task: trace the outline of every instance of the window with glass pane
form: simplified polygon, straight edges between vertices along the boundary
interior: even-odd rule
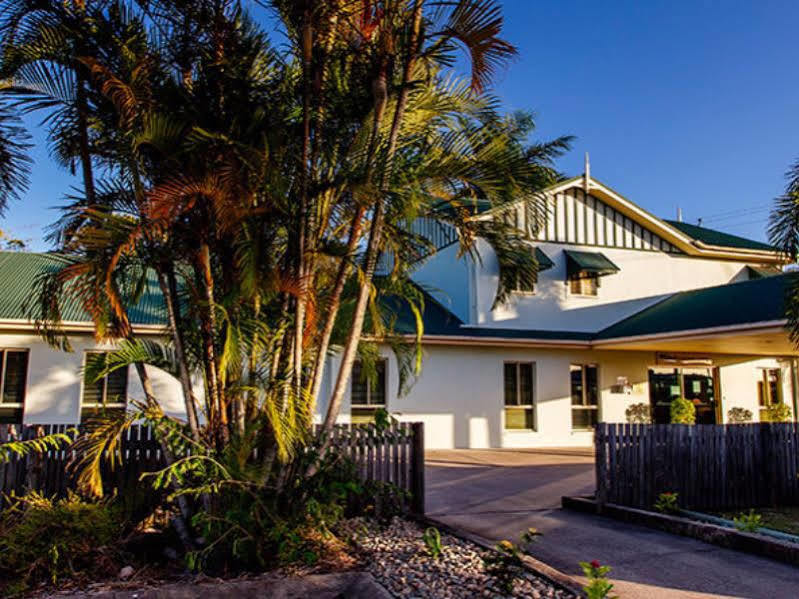
[[[0,382],[0,423],[21,423],[25,395],[28,364],[28,350],[0,350],[0,363],[2,367]]]
[[[586,276],[588,277],[573,278],[569,279],[569,289],[571,294],[576,295],[597,296],[599,284],[598,276]]]
[[[766,422],[769,417],[768,407],[774,404],[782,403],[781,378],[781,373],[780,369],[763,369],[760,382],[758,380],[758,399],[760,408],[760,420]]]
[[[572,408],[572,428],[576,430],[587,430],[592,428],[597,424],[599,412],[598,405],[599,401],[598,370],[596,365],[570,365],[571,396]]]
[[[373,422],[375,410],[386,407],[386,360],[378,360],[375,364],[374,376],[368,377],[361,363],[357,361],[353,364],[351,395],[351,421],[354,423]]]
[[[82,404],[83,408],[125,408],[127,396],[128,368],[124,367],[116,370],[96,381],[90,382],[84,374]],[[86,352],[85,357],[85,371],[104,368],[106,363],[107,353],[103,352]]]
[[[534,363],[505,362],[504,367],[504,380],[505,428],[512,430],[534,430],[535,426],[534,407]]]

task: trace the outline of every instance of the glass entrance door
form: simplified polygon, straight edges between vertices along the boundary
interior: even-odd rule
[[[714,379],[711,369],[701,368],[651,368],[649,372],[650,397],[653,422],[657,424],[670,424],[670,405],[672,400],[681,397],[693,402],[696,408],[696,424],[716,424],[716,403]]]
[[[711,372],[707,369],[683,369],[682,373],[683,379],[683,397],[693,402],[696,408],[696,424],[716,424],[716,403],[714,387],[714,381]]]

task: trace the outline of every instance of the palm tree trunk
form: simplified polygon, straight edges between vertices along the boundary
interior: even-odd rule
[[[183,495],[177,496],[177,502],[180,513],[172,521],[175,530],[184,546],[190,550],[196,548],[196,544],[190,533],[189,528],[187,523],[191,521],[192,513],[188,503],[187,498]],[[143,389],[148,405],[154,406],[158,406],[151,380],[144,364],[140,362],[135,362],[135,367]],[[174,456],[169,447],[163,440],[162,435],[157,435],[160,447],[166,464],[171,466],[175,461]],[[173,482],[170,486],[172,490],[176,490]]]
[[[214,337],[216,330],[214,283],[210,257],[210,249],[207,243],[202,243],[197,256],[200,270],[200,278],[204,289],[207,311],[201,327],[202,333],[205,368],[209,395],[209,406],[213,406],[213,410],[216,414],[212,425],[219,428],[215,432],[222,443],[226,443],[229,437],[227,412],[219,385],[218,368],[214,343]]]
[[[157,273],[159,284],[166,306],[169,325],[172,335],[172,339],[176,357],[178,370],[178,376],[182,389],[187,419],[192,436],[195,441],[200,441],[198,418],[192,385],[184,348],[183,339],[179,326],[175,302],[176,298],[176,283],[174,279],[174,273],[170,270],[171,277],[167,278],[162,270],[158,268]]]
[[[323,426],[325,432],[331,431],[336,422],[347,386],[349,382],[364,322],[371,284],[379,254],[384,222],[384,200],[381,193],[376,204],[365,258],[364,276],[360,287],[350,332],[342,356],[342,360]],[[401,123],[406,109],[409,85],[419,46],[423,0],[416,0],[413,13],[413,26],[408,55],[403,72],[403,80],[393,118],[384,167],[381,178],[380,190],[383,191],[390,177]]]
[[[78,124],[79,148],[85,194],[89,205],[94,206],[96,199],[95,190],[88,133],[88,102],[86,92],[84,76],[78,71],[77,77],[76,96],[76,105],[78,116]]]
[[[356,212],[351,225],[346,255],[341,261],[332,293],[327,306],[326,319],[319,344],[313,369],[310,396],[315,406],[319,393],[324,374],[326,356],[340,305],[342,295],[350,270],[349,260],[354,252],[360,237],[364,208],[359,207]]]

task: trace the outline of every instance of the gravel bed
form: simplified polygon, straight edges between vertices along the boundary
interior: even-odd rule
[[[443,549],[440,557],[436,560],[429,556],[422,538],[423,528],[417,523],[397,518],[388,527],[380,527],[372,522],[359,519],[348,520],[343,526],[342,536],[346,535],[362,551],[365,569],[379,582],[397,598],[437,599],[475,597],[498,599],[508,597],[498,586],[495,577],[486,572],[483,560],[490,552],[474,544],[446,534],[441,535]],[[553,586],[547,581],[524,569],[514,583],[514,592],[510,597],[572,599],[574,594]]]

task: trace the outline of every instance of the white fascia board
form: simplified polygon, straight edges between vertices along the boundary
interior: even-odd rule
[[[745,324],[719,326],[679,331],[671,331],[663,333],[639,335],[598,340],[592,342],[592,346],[599,347],[621,343],[636,342],[655,340],[666,340],[678,338],[687,339],[711,335],[717,337],[723,337],[735,335],[740,333],[763,332],[778,332],[784,329],[787,319],[764,321]]]
[[[26,319],[0,319],[0,331],[26,331],[35,332],[36,330],[34,323]],[[90,322],[78,321],[65,321],[60,323],[59,327],[66,333],[94,333],[95,329],[94,325]],[[132,326],[133,332],[137,334],[148,335],[164,335],[168,333],[168,328],[164,325],[151,325],[139,324]]]

